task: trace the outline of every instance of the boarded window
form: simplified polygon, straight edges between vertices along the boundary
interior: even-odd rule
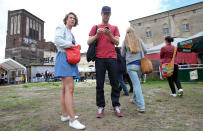
[[[14,16],[14,34],[18,33],[17,32],[17,16]]]
[[[17,29],[17,34],[20,34],[20,29],[21,21],[21,17],[22,16],[18,15],[18,20],[17,24],[18,22],[17,26],[18,24]]]
[[[39,24],[39,39],[41,42],[41,24]]]
[[[13,35],[13,27],[14,23],[13,25],[14,20],[13,22],[14,17],[11,17],[11,20],[10,27],[11,25],[10,30],[10,35]]]
[[[26,17],[26,36],[29,36],[29,19],[30,18]]]

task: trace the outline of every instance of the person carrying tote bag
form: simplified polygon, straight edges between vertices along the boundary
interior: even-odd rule
[[[145,54],[147,51],[142,40],[137,37],[133,28],[131,27],[129,27],[126,32],[125,40],[124,41],[122,45],[121,51],[121,55],[126,58],[126,61],[127,71],[129,75],[132,82],[133,88],[133,95],[132,103],[137,104],[138,108],[138,112],[142,113],[145,112],[145,104],[141,86],[139,76],[140,76],[142,71],[141,70],[140,60],[143,58],[142,51],[142,49]]]
[[[148,74],[152,72],[153,71],[153,67],[152,63],[150,59],[146,57],[145,56],[143,51],[141,51],[142,55],[141,64],[142,73],[144,74]]]
[[[171,96],[176,97],[177,95],[176,96],[176,91],[174,83],[175,83],[177,88],[178,88],[178,95],[181,96],[183,95],[183,89],[182,89],[180,81],[178,79],[178,69],[179,71],[178,67],[176,51],[177,50],[176,47],[175,47],[170,43],[174,41],[172,37],[168,36],[166,38],[165,36],[165,41],[166,45],[165,46],[161,48],[160,56],[162,65],[162,72],[163,70],[164,65],[162,64],[169,65],[167,66],[171,68],[167,68],[169,69],[168,71],[166,67],[165,69],[166,71],[164,72],[167,72],[166,77],[168,81],[168,83],[170,87],[172,94],[170,94]]]
[[[174,59],[176,55],[177,49],[175,46],[173,56],[171,61],[169,62],[171,63],[162,63],[161,66],[161,71],[162,77],[167,79],[169,77],[173,75],[174,67]]]

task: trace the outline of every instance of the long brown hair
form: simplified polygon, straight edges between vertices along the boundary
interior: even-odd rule
[[[126,45],[130,50],[130,53],[136,53],[141,51],[141,47],[139,38],[136,36],[135,31],[132,27],[128,27],[126,31],[125,41],[124,41]]]

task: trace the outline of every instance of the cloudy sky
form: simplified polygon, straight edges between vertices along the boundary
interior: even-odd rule
[[[8,10],[24,9],[45,21],[45,30],[44,32],[46,41],[53,41],[54,39],[55,29],[57,25],[62,24],[62,21],[65,15],[71,11],[76,13],[79,19],[79,25],[71,30],[75,36],[76,40],[82,47],[82,52],[86,51],[88,46],[87,45],[88,34],[92,26],[101,23],[101,10],[102,6],[106,5],[111,6],[112,10],[112,14],[110,20],[110,24],[117,25],[119,29],[121,36],[120,41],[123,41],[126,29],[129,25],[129,21],[138,18],[154,14],[160,12],[180,7],[199,2],[203,0],[50,0],[0,0],[0,55],[0,59],[4,59],[5,55],[6,36],[7,28],[7,24]]]

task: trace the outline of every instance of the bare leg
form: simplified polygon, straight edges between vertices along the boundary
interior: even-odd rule
[[[61,103],[62,116],[67,117],[69,115],[65,105],[65,87],[62,82],[61,98],[60,97]]]
[[[74,84],[74,82],[73,77],[64,77],[66,78],[62,78],[62,82],[65,88],[65,98],[64,96],[65,100],[65,108],[67,109],[68,113],[70,116],[70,120],[72,123],[75,119],[74,111],[73,108],[74,110],[73,100]]]

